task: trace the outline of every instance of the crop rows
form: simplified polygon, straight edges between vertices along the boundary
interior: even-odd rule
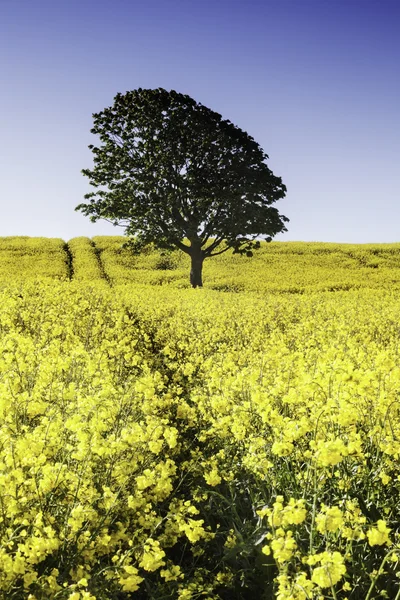
[[[396,289],[398,245],[361,246],[297,244],[265,245],[257,259],[224,256],[205,263],[209,286],[201,290],[184,289],[183,276],[187,268],[177,257],[150,251],[134,258],[121,248],[122,238],[71,239],[67,248],[62,240],[0,238],[0,598],[15,600],[95,600],[196,599],[358,600],[399,599],[400,545],[400,400],[400,303]],[[240,280],[235,293],[229,292],[237,276]],[[175,273],[169,283],[156,278]]]
[[[398,289],[400,285],[400,244],[366,244],[362,245],[294,242],[264,242],[251,259],[229,253],[204,261],[204,284],[207,288],[222,291],[291,294],[300,294],[315,292],[366,289]],[[140,255],[133,255],[129,248],[124,248],[125,237],[119,236],[97,236],[92,239],[84,237],[74,238],[67,243],[60,239],[18,237],[0,238],[0,281],[38,279],[74,280],[92,282],[104,282],[109,285],[132,284],[165,285],[180,289],[190,288],[189,278],[190,262],[188,256],[181,252],[160,252],[149,246]]]

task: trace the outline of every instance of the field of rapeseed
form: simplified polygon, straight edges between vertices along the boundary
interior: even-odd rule
[[[270,243],[251,259],[223,255],[204,263],[204,289],[189,289],[186,256],[149,251],[135,257],[121,247],[123,238],[74,239],[0,238],[0,598],[16,600],[157,600],[188,599],[367,600],[400,599],[400,396],[400,244],[370,245]]]

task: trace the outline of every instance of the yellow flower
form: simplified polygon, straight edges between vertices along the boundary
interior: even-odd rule
[[[351,585],[347,581],[343,584],[342,589],[344,591],[350,591],[351,589]]]
[[[156,540],[149,538],[144,545],[144,551],[140,561],[138,565],[147,571],[153,571],[157,570],[160,566],[164,566],[166,564],[162,557],[165,557],[165,553],[160,547],[160,543]]]
[[[282,519],[282,524],[283,526],[302,523],[306,518],[307,512],[305,506],[305,499],[296,500],[291,498],[288,505],[285,507],[284,512]]]
[[[186,521],[181,521],[179,525],[179,530],[185,533],[187,537],[192,543],[196,543],[200,539],[206,537],[206,533],[203,528],[204,520],[199,520],[189,519]]]
[[[294,446],[292,442],[288,441],[277,441],[272,444],[271,450],[274,455],[281,456],[287,456],[291,454],[294,448]]]
[[[292,538],[293,534],[290,530],[285,533],[284,531],[282,536],[272,540],[270,544],[275,560],[280,563],[285,562],[291,559],[295,550],[296,550],[297,546],[296,541]]]
[[[24,585],[24,589],[27,589],[31,584],[37,580],[38,576],[36,572],[34,572],[30,571],[30,572],[25,573],[23,577]]]
[[[283,505],[284,500],[282,496],[277,496],[277,497],[272,509],[264,507],[256,512],[262,518],[268,515],[268,522],[273,527],[285,526],[302,523],[305,520],[307,513],[305,506],[305,499],[296,500],[291,498],[286,506]]]
[[[179,591],[178,600],[191,600],[193,596],[192,591],[189,589],[183,589]]]
[[[140,584],[144,579],[138,575],[138,570],[132,566],[128,565],[124,567],[125,575],[120,577],[119,582],[122,587],[122,591],[133,592],[139,589]]]
[[[174,427],[170,427],[166,428],[163,434],[164,437],[168,444],[170,448],[175,448],[177,444],[177,439],[179,434],[178,430]]]
[[[346,569],[343,556],[338,552],[324,552],[313,557],[317,559],[317,562],[321,562],[321,566],[314,569],[312,575],[312,581],[322,588],[327,588],[336,584],[342,577],[346,573]]]
[[[164,570],[160,570],[160,575],[167,581],[174,581],[182,578],[181,569],[179,565],[174,565],[169,568]]]
[[[318,446],[317,457],[317,461],[319,465],[328,467],[329,466],[333,466],[341,462],[344,456],[348,455],[348,451],[343,441],[339,438],[329,441],[319,442]]]
[[[343,525],[344,521],[342,511],[336,506],[329,508],[323,505],[322,510],[316,517],[316,523],[317,529],[320,533],[324,534],[327,532],[334,532]]]
[[[295,581],[291,581],[287,575],[283,574],[278,575],[276,579],[278,586],[276,600],[309,600],[313,595],[314,584],[308,578],[307,573],[301,572],[296,575]]]
[[[230,529],[226,540],[224,546],[228,548],[232,548],[236,546],[237,542],[237,539],[233,529]]]
[[[137,488],[140,490],[143,490],[153,485],[154,485],[155,481],[154,473],[149,469],[145,469],[142,475],[137,476],[136,479]]]
[[[385,472],[381,472],[379,476],[381,478],[383,485],[387,485],[391,480],[391,477],[387,474]]]
[[[213,468],[209,473],[204,474],[204,478],[208,485],[213,486],[215,486],[219,484],[222,480],[219,474],[218,473],[217,469]]]
[[[367,531],[367,535],[370,546],[377,545],[382,545],[388,542],[390,542],[389,538],[389,534],[391,529],[387,528],[386,524],[384,520],[377,520],[377,527],[372,528]]]

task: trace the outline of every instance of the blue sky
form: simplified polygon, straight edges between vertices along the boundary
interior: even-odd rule
[[[71,238],[76,236],[121,235],[124,230],[102,221],[93,224],[74,208],[92,188],[80,171],[93,166],[93,154],[86,146],[100,142],[90,131],[93,124],[92,114],[112,105],[115,94],[138,88],[163,88],[187,94],[224,117],[254,137],[269,156],[268,165],[288,187],[287,197],[274,205],[290,219],[287,233],[276,236],[276,240],[320,241],[362,243],[400,241],[400,2],[393,0],[187,0],[0,0],[0,236],[19,235]]]

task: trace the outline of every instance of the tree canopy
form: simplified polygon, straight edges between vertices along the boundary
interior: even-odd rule
[[[141,88],[115,96],[113,106],[93,114],[94,124],[91,133],[99,135],[102,146],[88,145],[94,155],[94,168],[81,170],[97,190],[84,196],[89,202],[75,207],[94,222],[102,218],[123,228],[136,249],[153,242],[160,249],[180,249],[191,257],[191,283],[193,287],[202,286],[202,268],[204,259],[231,250],[236,253],[252,254],[252,250],[260,246],[259,237],[266,235],[269,242],[275,234],[287,231],[284,223],[290,221],[271,205],[286,195],[286,188],[281,178],[274,175],[265,162],[268,156],[251,136],[215,112],[189,97],[172,90]]]

